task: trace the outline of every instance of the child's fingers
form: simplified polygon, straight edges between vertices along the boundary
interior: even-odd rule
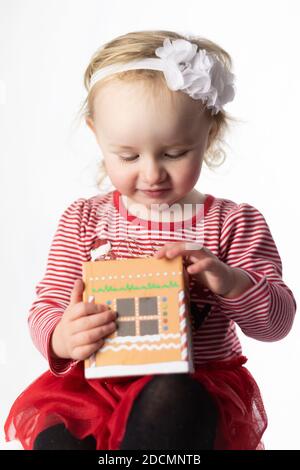
[[[178,245],[183,246],[183,243],[181,242],[170,242],[168,243],[167,243],[163,246],[154,254],[154,258],[159,259],[165,257],[167,252],[171,250],[171,249],[175,249]]]
[[[89,345],[90,344],[95,343],[109,335],[113,333],[116,329],[116,322],[111,322],[102,326],[85,331],[80,332],[72,336],[72,348]]]
[[[74,334],[104,325],[112,321],[116,321],[117,313],[111,310],[107,310],[102,312],[91,315],[87,315],[83,317],[80,317],[71,322],[70,328],[71,334]]]
[[[203,256],[207,254],[204,252],[203,245],[199,243],[185,242],[186,243],[181,243],[173,247],[168,248],[166,251],[166,256],[169,258],[173,258],[179,255],[189,256],[190,258],[199,259],[203,257]]]
[[[84,284],[81,278],[75,280],[72,291],[71,290],[70,303],[69,305],[74,305],[82,301],[83,292],[84,288]]]
[[[101,339],[100,340],[94,343],[82,346],[75,347],[72,353],[72,359],[77,360],[83,360],[87,359],[93,354],[99,350],[103,345],[105,340]]]
[[[204,257],[208,257],[212,255],[201,244],[188,242],[182,243],[183,242],[172,245],[174,246],[165,247],[163,251],[160,256],[164,256],[170,259],[174,258],[180,255],[185,257],[189,257],[192,262],[196,261]]]
[[[109,311],[112,309],[106,304],[96,304],[93,302],[89,302],[91,303],[86,303],[84,304],[85,314],[88,315],[99,313],[107,311]]]
[[[79,318],[98,313],[110,310],[110,306],[103,304],[97,304],[96,305],[94,301],[87,303],[81,302],[73,306],[71,311],[70,312],[71,320],[75,320]]]
[[[197,274],[210,269],[214,264],[213,259],[209,258],[203,258],[205,259],[195,260],[197,261],[187,267],[187,269],[188,273],[193,274]]]

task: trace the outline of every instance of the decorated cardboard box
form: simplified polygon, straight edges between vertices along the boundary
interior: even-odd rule
[[[186,289],[182,255],[171,260],[167,259],[143,258],[91,261],[83,263],[83,278],[85,285],[83,301],[87,303],[90,296],[95,296],[95,303],[107,304],[111,309],[118,312],[117,323],[117,330],[105,339],[104,344],[100,350],[85,361],[85,377],[89,379],[94,378],[153,374],[193,372],[191,333],[188,296]]]

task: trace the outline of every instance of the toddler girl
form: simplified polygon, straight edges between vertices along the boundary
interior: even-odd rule
[[[293,294],[283,281],[281,260],[269,228],[262,214],[253,206],[202,193],[195,189],[204,162],[209,166],[217,165],[217,157],[221,155],[220,142],[230,119],[223,107],[234,98],[234,78],[229,54],[216,44],[203,38],[183,36],[172,31],[141,31],[125,34],[107,43],[94,54],[85,73],[85,84],[88,91],[84,114],[86,122],[93,132],[103,155],[103,165],[115,189],[104,194],[76,200],[63,212],[51,246],[45,275],[36,288],[37,297],[30,310],[29,326],[34,343],[49,363],[49,369],[32,383],[15,401],[5,424],[6,439],[19,439],[25,449],[254,449],[262,448],[261,439],[267,425],[267,419],[259,389],[248,369],[235,328],[236,323],[246,335],[261,341],[277,341],[286,336],[292,327],[296,306]],[[165,257],[184,256],[185,273],[189,288],[195,372],[190,374],[169,374],[93,379],[84,379],[83,361],[103,346],[105,338],[117,329],[117,314],[106,305],[83,301],[82,261],[90,261],[98,247],[105,248],[98,258]]]

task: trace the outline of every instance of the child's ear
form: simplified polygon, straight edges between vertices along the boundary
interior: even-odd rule
[[[95,134],[95,128],[94,123],[91,117],[89,116],[88,115],[85,119],[87,125]]]

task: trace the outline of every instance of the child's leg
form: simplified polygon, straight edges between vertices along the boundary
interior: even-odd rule
[[[33,450],[96,450],[96,442],[93,436],[91,435],[82,440],[75,438],[65,427],[63,423],[59,423],[46,429],[39,434],[35,440]]]
[[[125,435],[120,447],[121,450],[130,449],[168,450],[191,449],[213,449],[218,416],[216,405],[206,390],[202,385],[187,374],[171,374],[169,375],[157,375],[148,383],[136,399],[129,416]]]

